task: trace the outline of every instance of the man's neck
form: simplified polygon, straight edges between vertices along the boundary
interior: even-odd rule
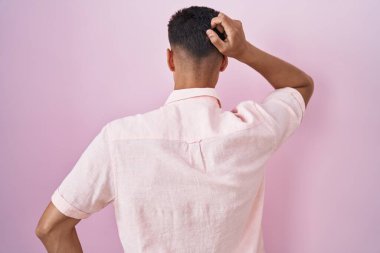
[[[205,85],[200,84],[194,85],[196,84],[192,85],[182,85],[184,84],[179,85],[175,84],[174,90],[184,89],[193,88],[215,88],[215,86],[204,84]]]
[[[178,77],[178,76],[175,78],[174,83],[175,83],[174,90],[178,89],[197,88],[215,88],[217,82],[217,78],[209,76],[206,78],[191,76],[187,75],[189,76],[182,76]]]

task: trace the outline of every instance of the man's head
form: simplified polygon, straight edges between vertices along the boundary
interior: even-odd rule
[[[177,11],[171,18],[168,24],[168,34],[171,50],[167,49],[168,66],[173,73],[176,85],[190,87],[190,86],[201,87],[215,87],[218,78],[219,72],[224,70],[227,65],[227,57],[220,53],[216,47],[211,42],[206,34],[206,30],[211,28],[211,18],[218,16],[219,12],[211,8],[196,6],[192,6]],[[214,29],[223,40],[225,36],[215,28]]]

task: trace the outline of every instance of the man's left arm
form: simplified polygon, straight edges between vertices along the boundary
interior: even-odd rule
[[[73,168],[57,188],[51,196],[51,200],[39,221],[35,233],[42,241],[49,253],[66,252],[82,252],[81,246],[75,228],[76,224],[81,220],[87,218],[96,212],[102,209],[115,200],[116,194],[114,178],[115,178],[109,146],[108,130],[107,123],[89,144],[78,160]]]
[[[37,225],[35,232],[37,236],[41,241],[44,245],[48,253],[64,253],[68,252],[77,253],[81,253],[83,252],[75,227],[81,220],[81,219],[72,218],[64,215],[56,208],[52,202],[50,202],[44,212]]]

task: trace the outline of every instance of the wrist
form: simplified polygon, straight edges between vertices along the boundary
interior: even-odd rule
[[[236,57],[236,59],[246,64],[250,64],[250,63],[255,57],[255,53],[258,49],[252,45],[249,41],[246,41],[243,47],[243,49],[240,54]]]

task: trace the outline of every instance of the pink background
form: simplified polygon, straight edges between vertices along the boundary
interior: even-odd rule
[[[207,5],[243,22],[247,39],[258,47],[299,67],[312,76],[315,82],[315,91],[306,112],[303,124],[288,142],[278,150],[268,164],[264,217],[265,246],[268,253],[380,253],[380,165],[378,96],[380,92],[379,77],[379,1],[247,1],[201,1],[23,1],[0,1],[0,202],[0,251],[9,253],[32,252],[43,252],[43,246],[34,235],[35,227],[54,190],[70,170],[89,142],[106,122],[117,118],[153,110],[163,104],[173,87],[172,75],[166,64],[167,24],[170,17],[176,10],[193,5]],[[273,89],[257,72],[231,58],[228,69],[221,74],[217,88],[226,111],[243,99],[260,100]],[[112,205],[79,223],[77,229],[85,252],[122,252],[114,221]]]

